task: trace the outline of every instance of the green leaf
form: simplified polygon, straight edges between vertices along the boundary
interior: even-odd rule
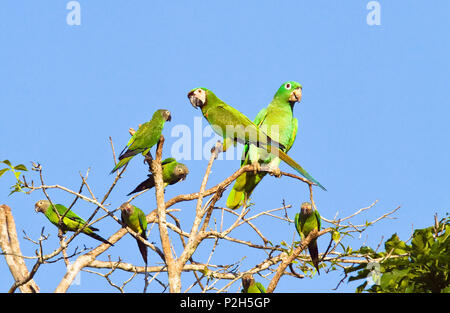
[[[8,160],[2,160],[4,161],[0,161],[0,163],[3,163],[7,165],[12,168],[11,162]]]
[[[335,240],[333,241],[337,243],[339,241],[340,237],[340,233],[337,231],[333,231],[332,235],[332,239]]]
[[[3,168],[5,169],[1,169],[0,172],[0,178],[6,171],[10,170],[7,168]]]
[[[18,171],[28,171],[25,165],[21,164],[18,165],[13,168]]]

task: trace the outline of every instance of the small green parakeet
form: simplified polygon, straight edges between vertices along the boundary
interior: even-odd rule
[[[242,279],[242,283],[243,289],[242,287],[241,293],[266,293],[266,289],[265,288],[261,283],[257,282],[256,282],[251,274],[248,273],[243,275]]]
[[[183,164],[178,162],[173,158],[167,158],[161,162],[162,167],[164,187],[175,184],[185,179],[189,172],[188,168]],[[128,194],[128,196],[134,193],[153,188],[155,184],[153,174],[148,174],[148,179],[139,184],[135,189]]]
[[[256,116],[254,123],[271,138],[276,140],[285,147],[284,152],[287,153],[292,146],[296,137],[298,125],[298,120],[293,117],[293,109],[296,102],[300,102],[302,95],[302,85],[292,80],[281,85],[267,108],[263,108]],[[236,209],[246,203],[254,189],[257,185],[267,173],[265,172],[245,172],[238,177],[227,199],[227,206],[232,209]],[[250,145],[246,144],[244,148],[243,157],[241,161],[241,167],[256,162],[262,165],[266,165],[272,170],[278,170],[280,159],[269,153],[264,149],[259,148],[254,145]]]
[[[116,165],[111,172],[111,174],[124,166],[136,155],[140,153],[145,156],[149,153],[151,148],[158,143],[165,123],[167,121],[171,121],[171,114],[168,110],[160,109],[153,113],[152,120],[141,125],[131,138],[125,147],[122,151],[119,156],[119,161]]]
[[[68,231],[76,232],[87,223],[80,217],[71,210],[68,210],[64,205],[58,204],[53,205],[47,200],[40,200],[35,203],[35,211],[43,213],[51,223],[59,227],[59,219],[58,215],[55,210],[55,207],[60,217],[63,217],[61,226],[60,228],[64,234]],[[94,232],[100,230],[92,226],[86,226],[81,232],[89,236],[106,244],[114,245]]]
[[[147,240],[146,229],[147,231],[147,222],[146,217],[142,210],[135,206],[125,201],[120,207],[121,213],[121,219],[123,223],[129,227],[135,232],[140,235],[143,239]],[[144,260],[145,264],[147,264],[147,246],[142,242],[138,239],[136,239],[139,250]]]
[[[306,238],[312,230],[316,229],[319,232],[321,228],[321,217],[318,211],[313,209],[311,203],[307,202],[301,203],[301,211],[295,215],[295,225],[296,229],[302,240]],[[319,256],[317,242],[317,237],[309,243],[308,248],[309,253],[313,264],[317,270],[318,274],[320,274],[319,269]]]
[[[285,153],[286,147],[268,136],[246,116],[234,108],[230,106],[221,100],[212,92],[205,88],[195,88],[188,93],[188,97],[194,108],[201,108],[202,114],[209,123],[215,132],[224,138],[224,144],[223,149],[225,151],[230,143],[236,144],[238,142],[242,144],[249,144],[254,145],[274,154],[290,166],[307,179],[316,184],[324,190],[326,190],[322,185],[309,174],[297,163]],[[256,160],[253,164],[257,169],[260,167],[259,162]]]

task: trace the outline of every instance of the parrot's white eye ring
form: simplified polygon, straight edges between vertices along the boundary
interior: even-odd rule
[[[287,90],[291,89],[291,84],[289,83],[288,82],[285,86],[285,87]]]

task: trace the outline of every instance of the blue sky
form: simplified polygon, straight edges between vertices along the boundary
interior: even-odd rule
[[[303,99],[293,110],[300,123],[298,135],[290,154],[329,190],[315,192],[315,201],[322,215],[328,218],[347,215],[378,200],[378,204],[359,220],[372,219],[401,205],[395,219],[382,221],[359,239],[349,242],[356,248],[364,243],[375,246],[395,232],[405,241],[414,229],[431,225],[435,212],[442,216],[449,210],[450,142],[449,17],[449,1],[381,1],[381,26],[370,26],[366,24],[367,1],[236,1],[218,2],[196,1],[81,1],[81,26],[68,26],[66,1],[3,1],[0,11],[0,109],[0,158],[30,166],[30,161],[41,162],[47,184],[58,184],[77,190],[80,184],[79,174],[90,168],[89,181],[97,196],[102,196],[114,179],[109,174],[113,164],[108,138],[112,137],[118,152],[129,139],[127,129],[149,120],[156,108],[170,109],[173,119],[165,128],[166,144],[165,157],[170,155],[170,146],[178,139],[170,135],[173,126],[183,124],[193,129],[194,118],[202,115],[190,105],[186,95],[194,87],[204,86],[214,91],[219,97],[251,118],[270,102],[274,93],[283,82],[294,79],[303,85]],[[34,213],[34,202],[45,197],[40,193],[7,195],[14,180],[10,174],[0,178],[0,203],[11,205],[18,228],[37,238],[43,225],[52,236],[47,243],[47,253],[57,247],[56,229],[42,216]],[[283,199],[294,207],[287,212],[292,219],[308,196],[307,188],[288,178],[266,177],[254,192],[252,212],[281,206]],[[276,292],[331,292],[342,277],[337,272],[311,279],[297,280],[283,276]],[[140,160],[133,160],[108,202],[115,207],[127,199],[125,195],[145,176],[145,167]],[[187,180],[166,190],[166,197],[198,191],[208,160],[180,160],[191,169]],[[35,278],[42,291],[53,291],[65,271],[62,263],[42,266]],[[132,237],[128,236],[107,252],[113,257],[140,264],[141,260]],[[292,240],[293,225],[262,218],[258,225],[264,232],[274,234],[274,241]],[[224,243],[220,245],[213,263],[236,262],[249,252],[257,258],[259,253]],[[81,285],[70,287],[71,292],[90,291],[115,292],[102,278],[82,272]],[[208,187],[220,181],[238,169],[238,161],[216,161]],[[190,229],[194,202],[176,206],[184,227]],[[0,261],[0,290],[6,291],[13,283],[3,257]],[[147,213],[155,208],[154,193],[148,192],[134,202]],[[119,229],[116,222],[105,220],[98,224],[104,237]],[[61,191],[51,191],[56,202],[68,204],[74,199]],[[79,201],[75,211],[86,218],[94,207]],[[25,255],[34,255],[35,246],[22,239],[21,246]],[[142,279],[137,277],[126,291],[142,291]],[[74,243],[95,246],[95,241],[80,235]],[[209,254],[206,243],[205,252],[193,255],[199,261],[205,261]],[[356,285],[344,284],[337,290],[352,292]],[[151,232],[150,240],[160,244],[156,229]],[[244,229],[238,236],[253,238],[250,229]],[[117,281],[130,275],[117,272]],[[318,245],[326,246],[329,238],[322,238]],[[227,192],[218,205],[225,205]],[[29,178],[38,181],[34,173],[29,173]],[[280,169],[290,171],[283,163]]]

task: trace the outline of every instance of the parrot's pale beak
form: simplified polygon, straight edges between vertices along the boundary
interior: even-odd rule
[[[193,107],[196,108],[200,107],[200,108],[204,105],[206,101],[206,97],[205,93],[202,93],[196,94],[196,91],[192,91],[188,93],[188,97]]]
[[[40,212],[40,210],[38,206],[36,204],[35,207],[35,211],[36,213]]]
[[[302,90],[301,88],[297,88],[290,94],[289,101],[292,102],[300,102],[302,97]]]

